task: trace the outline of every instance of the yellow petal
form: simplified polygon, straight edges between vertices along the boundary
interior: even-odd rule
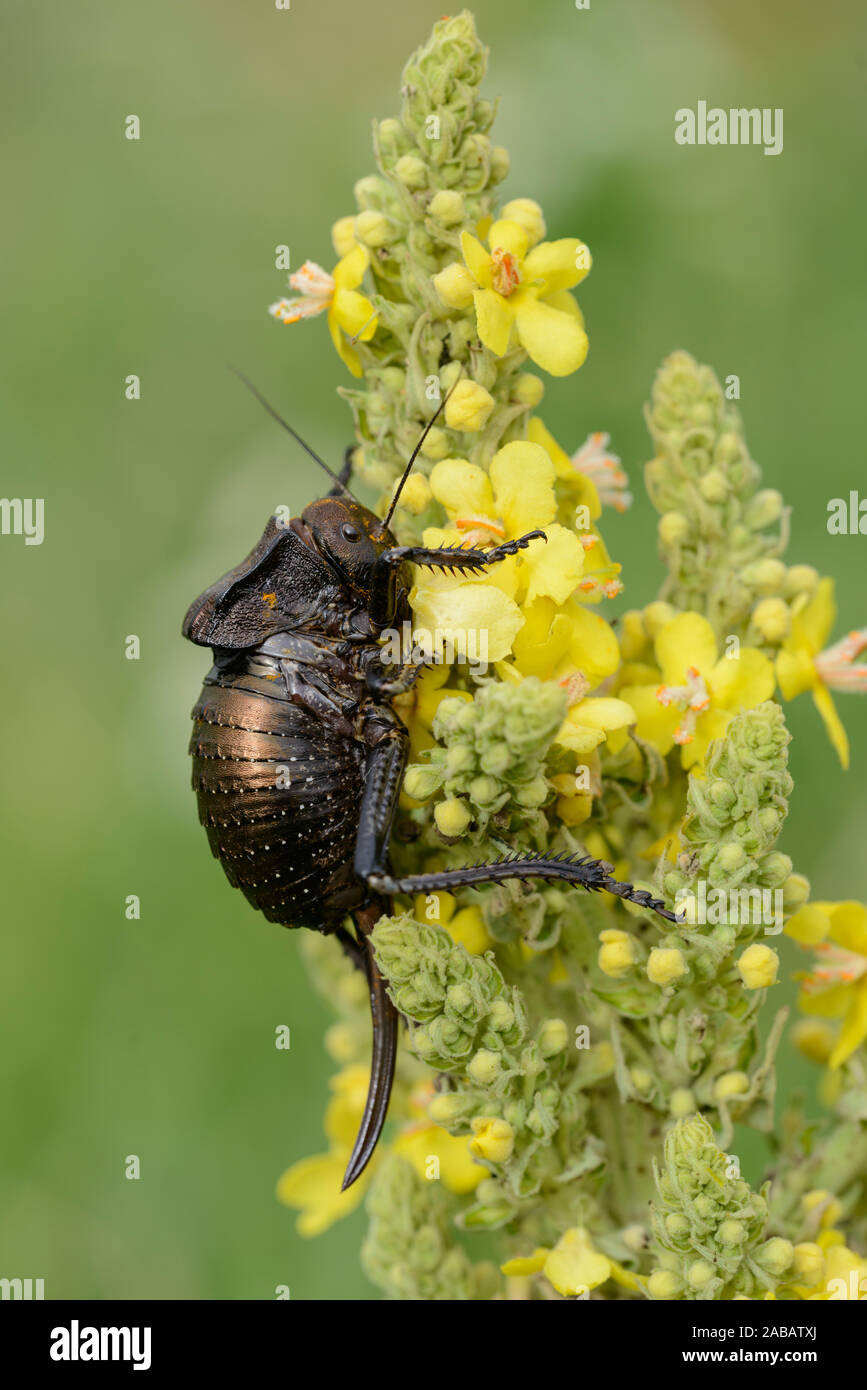
[[[355,377],[360,377],[363,373],[358,355],[348,342],[340,326],[332,303],[327,316],[328,327],[332,341],[341,359]]]
[[[827,577],[820,580],[814,596],[804,608],[794,615],[792,622],[792,640],[797,644],[806,646],[812,656],[817,655],[824,647],[833,628],[837,612],[834,594],[834,579]]]
[[[575,665],[584,672],[594,685],[617,670],[619,663],[619,649],[616,635],[610,625],[594,611],[579,603],[569,604],[567,611],[571,627],[571,639],[570,654]]]
[[[478,654],[479,658],[491,662],[502,660],[511,650],[513,640],[523,623],[523,617],[515,602],[494,585],[483,583],[460,583],[449,589],[439,589],[418,585],[411,592],[410,601],[415,617],[415,627],[429,631],[434,651],[442,652],[444,643],[454,643],[457,650],[464,643],[464,649]]]
[[[820,682],[814,686],[812,693],[813,701],[821,716],[831,743],[837,753],[842,767],[848,769],[850,756],[848,736],[836,709],[832,696],[826,686]]]
[[[541,446],[529,442],[513,441],[499,450],[490,464],[490,476],[494,491],[497,514],[503,517],[509,536],[517,537],[534,529],[546,527],[556,514],[556,500],[553,487],[555,471],[549,456]]]
[[[584,316],[576,300],[568,290],[559,290],[545,296],[544,302],[550,307],[557,309],[576,319],[582,328],[585,326]]]
[[[581,1228],[572,1228],[566,1232],[548,1256],[544,1265],[545,1275],[557,1290],[565,1296],[576,1296],[598,1286],[610,1277],[612,1267],[609,1259],[594,1249],[585,1230]]]
[[[447,458],[437,463],[431,471],[429,482],[434,496],[443,506],[451,519],[463,516],[481,515],[493,518],[495,514],[493,494],[487,473],[479,466],[459,458]]]
[[[546,524],[546,540],[534,540],[523,554],[523,569],[529,571],[529,583],[525,600],[529,603],[540,597],[550,597],[560,605],[570,597],[583,574],[584,560],[584,551],[575,533],[554,522]]]
[[[350,1214],[360,1203],[369,1179],[370,1169],[352,1186],[341,1193],[341,1185],[348,1155],[340,1153],[331,1153],[307,1158],[293,1165],[281,1177],[277,1186],[277,1198],[285,1205],[302,1211],[296,1226],[302,1236],[312,1237],[321,1233],[338,1220]]]
[[[533,249],[527,256],[524,263],[524,280],[540,284],[539,297],[546,297],[557,291],[567,290],[576,285],[589,273],[591,262],[589,250],[579,239],[565,238],[550,242],[544,242]]]
[[[793,648],[788,641],[786,645],[778,654],[776,661],[776,672],[781,692],[786,700],[790,700],[807,690],[815,687],[818,682],[818,675],[812,657],[805,648]]]
[[[863,980],[852,990],[849,1009],[843,1023],[842,1030],[829,1059],[829,1064],[832,1069],[836,1069],[851,1056],[867,1037],[867,980]]]
[[[478,240],[465,230],[461,235],[461,250],[467,267],[478,285],[483,288],[492,289],[492,268],[491,257]]]
[[[785,925],[785,933],[801,945],[812,946],[825,939],[830,931],[831,923],[830,913],[818,904],[809,903],[798,910]]]
[[[537,1272],[542,1269],[550,1251],[544,1247],[538,1247],[531,1256],[513,1258],[500,1266],[501,1272],[508,1277],[525,1277]]]
[[[801,1011],[811,1016],[832,1019],[842,1017],[849,1009],[851,998],[851,986],[847,984],[839,984],[817,991],[804,991],[799,995],[798,1004]]]
[[[488,932],[479,907],[471,906],[461,910],[451,917],[446,927],[447,931],[458,944],[463,945],[470,954],[479,955],[492,948],[494,944]]]
[[[679,685],[683,683],[687,669],[694,666],[702,675],[708,675],[717,661],[717,645],[713,630],[707,619],[697,613],[685,612],[665,623],[657,635],[655,645],[657,660],[662,670],[664,683],[668,685]]]
[[[753,708],[771,698],[776,684],[773,665],[764,654],[753,648],[741,648],[738,656],[721,658],[709,674],[708,682],[715,701],[725,709],[734,712]]]
[[[337,289],[355,289],[360,284],[369,263],[369,255],[366,249],[361,245],[357,245],[339,260],[333,271],[333,279]]]
[[[848,900],[830,906],[830,939],[845,949],[867,957],[867,910],[860,902]]]
[[[559,445],[538,416],[533,416],[528,423],[527,432],[527,439],[544,447],[555,466],[557,477],[568,483],[575,494],[575,506],[586,506],[589,518],[592,522],[599,517],[602,509],[597,490],[591,479],[579,470],[575,468],[565,450]]]
[[[524,260],[529,242],[527,231],[517,222],[510,219],[502,219],[493,223],[489,231],[487,239],[491,250],[501,249],[512,254],[520,261]]]
[[[325,1114],[324,1126],[326,1134],[333,1145],[350,1150],[356,1136],[366,1101],[369,1077],[368,1067],[359,1064],[351,1064],[331,1078],[330,1085],[334,1094],[329,1100]]]
[[[656,686],[624,686],[620,691],[620,695],[634,710],[636,717],[636,733],[639,738],[650,743],[663,755],[667,754],[674,745],[674,731],[679,726],[680,712],[677,708],[660,704],[656,697]]]
[[[563,613],[558,613],[555,605],[550,598],[541,598],[522,607],[525,623],[515,639],[513,646],[515,661],[523,676],[536,675],[543,679],[550,679],[556,667],[569,651],[572,626],[570,621]]]
[[[467,1136],[453,1136],[438,1126],[431,1124],[405,1131],[396,1138],[392,1146],[394,1150],[407,1158],[422,1179],[430,1180],[433,1171],[448,1190],[459,1195],[471,1193],[488,1174],[484,1167],[473,1160],[468,1148]],[[430,1161],[436,1159],[436,1166]]]
[[[480,288],[475,291],[473,297],[476,313],[477,330],[482,343],[498,357],[504,355],[508,348],[514,320],[514,312],[508,300],[491,289]]]
[[[332,311],[342,329],[351,337],[357,336],[361,341],[367,341],[374,335],[377,325],[377,317],[371,301],[355,290],[340,288],[335,291],[332,303]]]
[[[698,718],[694,735],[692,741],[682,746],[681,761],[683,768],[688,770],[703,762],[711,742],[722,737],[733,716],[732,712],[721,709],[712,709]]]
[[[608,733],[631,726],[636,719],[632,707],[622,700],[610,697],[584,699],[570,710],[556,737],[556,742],[582,756],[590,752],[604,742]]]
[[[540,302],[531,295],[520,292],[514,296],[516,326],[520,342],[532,360],[555,377],[568,375],[580,368],[586,358],[589,345],[586,333],[578,321],[562,311]]]

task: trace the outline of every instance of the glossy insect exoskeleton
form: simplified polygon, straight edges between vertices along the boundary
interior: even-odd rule
[[[229,879],[270,922],[334,933],[368,979],[373,1025],[373,1056],[366,1108],[342,1186],[357,1179],[372,1154],[385,1119],[395,1064],[398,1018],[367,941],[376,919],[390,911],[392,894],[419,894],[508,879],[560,879],[592,890],[604,889],[671,917],[660,901],[610,877],[611,865],[583,857],[505,856],[493,863],[395,878],[389,864],[389,842],[408,751],[408,734],[390,700],[411,687],[422,666],[388,666],[381,660],[383,634],[410,620],[407,564],[475,573],[524,548],[540,531],[489,550],[398,546],[388,526],[399,491],[384,522],[353,498],[346,487],[347,463],[331,494],[314,502],[286,526],[273,517],[249,556],[196,599],[186,615],[182,633],[193,642],[213,649],[214,662],[193,712],[193,786],[211,847]]]

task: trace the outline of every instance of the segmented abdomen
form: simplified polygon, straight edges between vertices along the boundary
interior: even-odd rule
[[[363,779],[363,751],[360,744],[329,732],[327,725],[303,708],[273,696],[268,680],[232,675],[207,680],[193,712],[194,728],[190,748],[200,819],[206,829],[211,847],[230,880],[269,920],[290,926],[332,929],[347,910],[363,901],[364,891],[352,868]]]

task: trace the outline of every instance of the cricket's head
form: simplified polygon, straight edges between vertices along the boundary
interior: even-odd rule
[[[370,595],[374,566],[383,553],[396,545],[395,538],[382,520],[350,495],[324,497],[313,502],[305,508],[299,520],[291,523],[292,528],[306,544],[317,552],[353,592],[362,596]]]

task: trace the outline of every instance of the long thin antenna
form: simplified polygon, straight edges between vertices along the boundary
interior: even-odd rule
[[[447,394],[441,401],[434,415],[425,427],[421,436],[407,464],[397,489],[394,494],[387,514],[383,524],[387,528],[398,501],[402,490],[409,476],[416,459],[428,434],[443,410],[460,379],[460,376],[455,382]]]
[[[305,441],[275,410],[247,377],[239,369],[228,363],[230,369],[250,391],[274,420],[284,428],[307,453],[331,478],[339,486],[351,497],[353,496],[349,489],[336,473],[321,459]]]

